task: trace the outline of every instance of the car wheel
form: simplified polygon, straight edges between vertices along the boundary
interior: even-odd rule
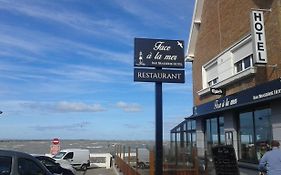
[[[145,168],[145,164],[142,162],[139,163],[139,168],[144,169]]]
[[[84,164],[81,166],[81,170],[86,171],[87,170],[87,166],[88,165]]]

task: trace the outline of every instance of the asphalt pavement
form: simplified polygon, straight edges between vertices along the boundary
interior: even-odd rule
[[[116,174],[113,169],[113,168],[108,169],[104,168],[91,168],[86,171],[77,171],[77,175],[116,175]]]

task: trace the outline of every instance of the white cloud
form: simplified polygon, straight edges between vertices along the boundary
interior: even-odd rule
[[[99,104],[87,104],[79,102],[70,102],[64,101],[56,104],[55,109],[56,107],[57,111],[64,112],[101,112],[106,110]]]
[[[32,101],[7,101],[3,102],[0,102],[1,105],[4,111],[6,111],[5,109],[13,109],[10,111],[8,110],[7,113],[14,112],[30,113],[33,111],[45,112],[52,113],[60,113],[77,112],[81,113],[86,112],[102,112],[107,110],[99,104],[92,104],[81,102],[72,102],[66,101],[52,102]]]
[[[77,130],[82,130],[86,127],[92,123],[89,122],[82,122],[78,123],[57,125],[53,125],[47,126],[49,125],[34,126],[30,127],[38,131],[42,131],[59,130],[68,130],[66,131],[72,130],[70,131]]]
[[[120,101],[121,102],[117,102],[116,107],[120,108],[121,109],[126,112],[140,112],[141,110],[141,106],[135,103],[133,103],[131,104]]]

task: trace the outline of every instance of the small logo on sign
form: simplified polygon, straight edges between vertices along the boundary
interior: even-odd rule
[[[139,58],[138,56],[139,62],[137,65],[140,66],[140,65],[143,66],[146,64],[143,62],[143,54],[141,50],[139,53]]]

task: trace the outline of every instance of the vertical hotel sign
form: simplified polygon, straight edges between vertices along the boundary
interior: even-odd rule
[[[251,14],[251,29],[252,33],[253,47],[254,63],[259,64],[266,64],[267,62],[267,54],[266,47],[265,32],[264,19],[263,12],[261,11],[252,11]]]

